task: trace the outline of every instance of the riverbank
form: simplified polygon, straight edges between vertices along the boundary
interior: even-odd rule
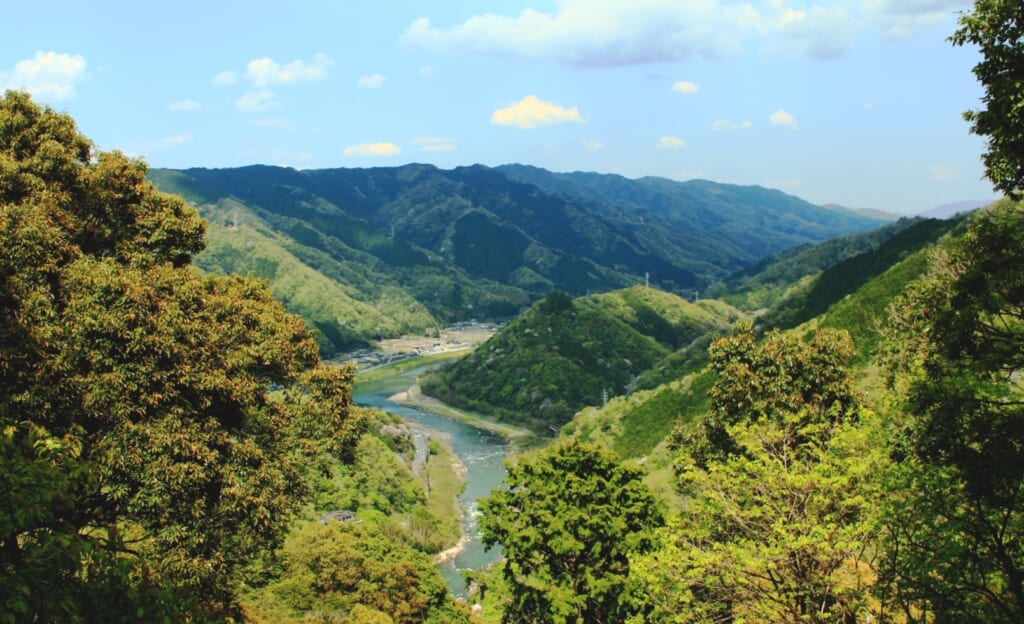
[[[506,438],[516,451],[535,445],[539,442],[539,437],[531,431],[504,423],[500,423],[454,407],[434,398],[423,394],[418,382],[413,384],[405,391],[396,393],[390,396],[388,400],[398,404],[419,409],[443,417],[462,422],[471,426],[486,430]]]
[[[439,485],[433,480],[441,476],[430,474],[431,470],[443,471],[446,477],[453,480],[460,475],[464,478],[462,491],[458,497],[461,520],[459,535],[454,537],[447,548],[435,554],[434,560],[454,595],[466,598],[467,589],[463,572],[492,565],[499,555],[499,549],[486,549],[481,541],[477,522],[479,518],[476,501],[489,495],[496,488],[502,487],[506,473],[504,461],[511,449],[527,445],[533,434],[499,423],[493,423],[424,396],[416,386],[417,376],[439,363],[430,358],[419,362],[422,366],[410,366],[410,362],[403,362],[401,367],[390,365],[389,370],[376,369],[368,381],[359,375],[353,391],[353,400],[360,406],[380,409],[401,417],[412,426],[420,426],[431,432],[440,432],[438,438],[444,441],[441,447],[450,447],[455,456],[451,460],[433,453],[426,462],[423,477],[434,486]],[[438,500],[438,511],[442,503]]]

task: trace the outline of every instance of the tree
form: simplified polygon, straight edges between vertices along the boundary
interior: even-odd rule
[[[970,43],[978,46],[983,58],[972,70],[985,89],[982,99],[985,109],[965,112],[964,117],[970,123],[972,133],[988,137],[988,150],[983,156],[987,174],[997,189],[1018,200],[1024,190],[1024,3],[1019,0],[976,0],[973,11],[962,15],[959,20],[960,27],[951,38],[953,45],[961,46]]]
[[[189,263],[203,247],[204,225],[195,210],[176,197],[157,192],[145,177],[145,164],[116,152],[96,152],[68,116],[34,105],[26,94],[9,91],[0,104],[0,548],[0,621],[131,621],[155,619],[216,621],[240,617],[233,589],[240,564],[281,539],[291,514],[309,491],[299,475],[304,447],[296,441],[303,402],[271,399],[270,388],[301,384],[330,405],[330,448],[341,455],[361,432],[357,421],[349,420],[346,375],[318,368],[316,345],[300,320],[286,313],[261,283],[245,278],[203,276]]]
[[[631,593],[627,580],[630,572],[630,555],[647,551],[651,546],[651,531],[663,522],[654,498],[641,480],[643,473],[639,469],[621,466],[610,451],[574,439],[553,444],[534,458],[523,458],[510,467],[505,482],[510,489],[496,491],[480,503],[482,536],[486,545],[500,544],[505,552],[504,575],[512,589],[512,601],[505,609],[502,621],[520,623],[595,624],[619,622],[643,610],[642,600]]]
[[[916,610],[953,622],[1024,622],[1024,392],[1020,372],[1024,367],[1024,204],[1004,201],[975,216],[966,235],[935,251],[928,274],[891,307],[888,336],[891,384],[901,398],[906,417],[903,435],[895,440],[893,455],[903,459],[893,489],[897,494],[888,507],[885,580],[893,599]]]
[[[805,421],[825,421],[853,414],[858,405],[846,367],[852,352],[849,336],[845,332],[817,331],[806,343],[773,330],[759,345],[752,326],[748,323],[739,325],[731,336],[715,340],[709,350],[711,366],[718,376],[709,393],[711,401],[710,410],[693,429],[681,429],[674,434],[676,447],[686,451],[684,456],[701,467],[711,460],[723,458],[739,450],[728,429],[742,422],[774,421],[780,423],[795,411],[803,411]]]
[[[274,599],[262,601],[282,607],[274,621],[371,622],[469,624],[474,620],[465,604],[456,602],[450,595],[444,580],[429,556],[354,523],[329,521],[325,524],[311,522],[289,536],[279,554],[282,573],[262,591]]]
[[[638,565],[655,609],[647,621],[672,622],[853,622],[880,611],[867,592],[874,579],[871,563],[874,523],[870,510],[875,474],[879,472],[885,457],[871,451],[878,422],[874,415],[860,406],[844,367],[853,350],[847,333],[820,329],[805,343],[795,336],[771,332],[758,344],[749,325],[729,337],[717,340],[711,350],[712,365],[720,374],[711,392],[712,406],[695,436],[681,436],[680,483],[688,504],[676,523],[662,532],[662,547]]]

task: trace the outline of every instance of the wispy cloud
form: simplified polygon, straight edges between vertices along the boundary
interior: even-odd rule
[[[718,59],[746,52],[784,52],[827,61],[847,53],[866,34],[881,33],[888,38],[906,36],[949,19],[955,10],[969,8],[970,0],[826,0],[792,3],[781,0],[693,0],[686,2],[672,0],[558,0],[551,11],[528,8],[517,15],[481,13],[448,27],[434,24],[428,16],[412,21],[401,37],[401,43],[439,53],[481,55],[582,66],[608,66],[674,62],[693,57]]]
[[[229,70],[221,71],[213,77],[212,84],[219,86],[231,86],[244,80],[251,88],[235,100],[236,109],[245,113],[263,112],[281,107],[276,92],[269,87],[322,80],[326,77],[328,68],[334,64],[333,60],[321,53],[316,53],[311,61],[296,60],[282,64],[268,57],[257,58],[248,62],[244,72]]]
[[[356,83],[360,87],[370,89],[377,89],[383,87],[386,77],[380,74],[373,74],[371,75],[362,75]]]
[[[292,120],[284,117],[268,117],[264,118],[249,119],[248,124],[252,126],[259,127],[289,129],[294,127]]]
[[[863,0],[864,10],[871,20],[879,25],[884,36],[891,39],[906,39],[919,31],[932,28],[950,19],[957,11],[969,9],[972,3],[966,0]]]
[[[281,107],[277,100],[275,93],[269,89],[262,89],[262,90],[246,92],[235,101],[236,108],[240,111],[249,113],[256,112],[263,112]]]
[[[957,169],[955,167],[944,164],[934,164],[930,166],[931,177],[934,181],[941,182],[949,182],[961,179],[961,172]]]
[[[678,81],[673,84],[672,89],[674,91],[686,94],[698,93],[700,86],[696,83],[684,80],[682,81]]]
[[[772,125],[794,130],[798,128],[798,124],[795,117],[791,114],[784,110],[780,109],[769,116],[769,120]]]
[[[225,70],[216,74],[211,80],[211,84],[218,86],[229,86],[239,82],[239,72],[229,70]]]
[[[604,148],[604,144],[602,142],[595,139],[587,139],[583,141],[583,147],[589,151],[600,151]]]
[[[7,89],[23,90],[42,100],[53,101],[69,100],[77,96],[76,86],[86,75],[86,60],[80,55],[72,55],[64,53],[37,51],[34,57],[17,62],[11,71],[0,72],[0,91]]]
[[[751,129],[753,125],[751,120],[746,120],[739,122],[735,122],[725,119],[716,119],[712,125],[712,130],[716,132],[733,132]]]
[[[193,141],[193,136],[189,133],[181,133],[161,138],[123,146],[119,149],[129,155],[139,157],[143,157],[151,153],[170,149],[184,145]]]
[[[421,137],[413,139],[413,144],[422,151],[429,152],[434,152],[453,151],[457,149],[455,143],[452,139],[440,137]]]
[[[172,102],[168,104],[167,109],[172,112],[188,112],[201,110],[202,106],[200,102],[188,98],[181,100]]]
[[[776,34],[768,43],[769,47],[794,51],[799,55],[820,60],[830,60],[840,57],[852,49],[864,25],[864,21],[853,14],[848,6],[834,2],[828,6],[814,6],[807,10],[784,7],[780,4],[778,12],[769,23],[769,28]]]
[[[496,125],[509,126],[525,129],[533,129],[543,126],[567,123],[584,123],[577,107],[567,108],[543,101],[532,95],[528,95],[521,100],[507,107],[497,109],[492,113],[491,123]]]
[[[669,135],[661,137],[658,143],[658,148],[664,150],[678,150],[684,148],[686,144],[685,140],[677,136]]]
[[[332,60],[322,53],[317,53],[311,62],[302,61],[298,59],[282,65],[268,57],[251,60],[247,65],[244,78],[256,87],[265,87],[302,82],[322,80],[327,74],[327,69],[334,64]]]
[[[345,147],[343,151],[343,156],[367,156],[376,157],[397,155],[401,153],[400,148],[393,143],[387,142],[377,142],[375,143],[361,144]]]

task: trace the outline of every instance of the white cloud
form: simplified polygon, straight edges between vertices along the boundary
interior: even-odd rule
[[[432,77],[438,74],[438,70],[435,66],[429,65],[425,65],[420,68],[419,71],[420,76],[425,77]]]
[[[794,130],[798,128],[798,123],[793,115],[782,109],[780,109],[769,116],[769,122],[773,125]]]
[[[681,149],[686,146],[685,140],[677,136],[667,135],[659,139],[658,147],[659,149],[668,150],[676,150]]]
[[[772,29],[780,38],[779,48],[792,50],[800,55],[822,60],[829,60],[842,56],[852,48],[864,25],[863,19],[855,16],[847,6],[835,3],[828,7],[814,6],[807,10],[800,10],[784,7],[780,4],[778,13],[771,25]]]
[[[187,98],[185,99],[169,103],[167,109],[172,112],[185,112],[201,110],[202,106],[200,102]]]
[[[713,122],[712,127],[713,131],[718,132],[732,132],[751,129],[753,125],[751,120],[745,120],[741,122],[735,122],[725,119],[718,119]]]
[[[0,72],[0,91],[7,89],[24,90],[41,100],[56,101],[71,99],[77,96],[75,85],[85,77],[86,61],[81,55],[72,55],[50,51],[37,51],[33,58],[18,61],[11,72]]]
[[[699,91],[699,85],[690,81],[677,81],[672,88],[674,91],[686,94],[692,94]]]
[[[413,144],[422,151],[429,152],[453,151],[457,149],[453,140],[448,138],[438,137],[420,137],[413,139]]]
[[[377,89],[382,87],[386,79],[383,75],[377,74],[373,74],[371,75],[364,75],[360,77],[357,83],[359,87],[370,89]]]
[[[235,100],[235,107],[241,112],[263,112],[281,107],[274,91],[268,87],[275,85],[284,85],[301,82],[322,80],[326,76],[327,70],[333,64],[332,60],[322,53],[317,53],[311,62],[296,60],[283,65],[267,57],[260,58],[249,61],[243,74],[230,70],[220,72],[212,79],[212,83],[219,86],[233,85],[243,79],[252,87]]]
[[[883,35],[890,39],[904,39],[910,37],[917,31],[935,27],[953,19],[958,11],[970,9],[972,3],[967,0],[863,0],[864,10],[869,17],[880,25]]]
[[[943,164],[933,164],[930,168],[932,180],[939,182],[949,182],[961,179],[961,174],[959,170],[951,166]]]
[[[274,85],[321,80],[326,76],[327,70],[334,62],[322,53],[317,53],[310,63],[300,60],[295,60],[289,63],[282,65],[268,57],[251,60],[247,65],[244,78],[256,87],[262,88]]]
[[[906,37],[949,20],[958,9],[970,9],[971,0],[744,0],[556,0],[551,10],[526,9],[517,15],[482,13],[450,26],[436,25],[426,16],[411,22],[400,39],[403,44],[445,54],[470,54],[583,66],[607,66],[675,62],[694,57],[717,59],[745,52],[791,53],[827,61],[849,52],[865,34],[881,34],[888,38]]]
[[[404,44],[443,53],[466,53],[589,66],[624,65],[672,61],[694,56],[714,58],[730,55],[742,49],[741,40],[759,29],[762,17],[750,3],[725,3],[720,0],[698,0],[687,2],[675,0],[559,0],[556,12],[547,13],[527,8],[517,18],[490,13],[475,16],[448,29],[437,28],[427,17],[416,19],[400,38]]]
[[[374,143],[353,145],[344,148],[343,153],[344,156],[391,156],[399,154],[401,151],[397,145],[389,142],[378,142]]]
[[[545,102],[532,95],[528,95],[521,100],[507,107],[495,110],[491,117],[491,123],[497,125],[518,127],[524,129],[534,129],[541,126],[565,123],[584,123],[577,107],[567,108]]]
[[[602,142],[595,139],[585,139],[582,144],[584,148],[590,151],[601,151],[604,146]]]
[[[262,112],[275,109],[280,107],[280,103],[276,99],[276,95],[270,89],[264,89],[257,91],[251,91],[245,93],[234,102],[237,109],[243,112]]]
[[[218,86],[228,86],[237,83],[239,79],[239,75],[236,71],[224,70],[215,75],[211,81],[212,84]]]

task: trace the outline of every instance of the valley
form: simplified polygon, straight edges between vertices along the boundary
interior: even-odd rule
[[[268,624],[1024,623],[1024,125],[1020,109],[1022,0],[976,1],[946,43],[977,46],[982,106],[958,116],[987,139],[983,173],[1005,198],[948,203],[967,195],[965,148],[945,146],[931,127],[945,88],[891,40],[940,22],[958,2],[815,7],[799,11],[780,2],[716,6],[697,17],[691,3],[561,3],[459,22],[416,17],[401,38],[404,70],[345,77],[349,90],[317,93],[331,72],[356,71],[324,53],[283,63],[259,57],[203,80],[219,91],[155,106],[168,114],[136,151],[119,134],[92,141],[69,114],[33,98],[75,99],[73,76],[84,76],[84,58],[46,51],[0,72],[0,622],[210,622]],[[808,198],[845,187],[844,204],[903,209],[925,197],[943,200],[942,210],[915,218]],[[150,166],[136,153],[191,148],[216,154],[228,130],[231,156]],[[132,127],[130,114],[153,94],[125,89],[83,125],[109,117]],[[451,88],[468,54],[501,78]],[[109,59],[78,84],[83,94],[126,67]],[[173,75],[173,62],[130,68],[144,82],[149,74]],[[725,49],[758,62],[732,74]],[[324,157],[301,145],[328,136]],[[197,78],[164,85],[181,97]],[[632,71],[645,64],[688,76]],[[820,69],[842,55],[846,72]]]

